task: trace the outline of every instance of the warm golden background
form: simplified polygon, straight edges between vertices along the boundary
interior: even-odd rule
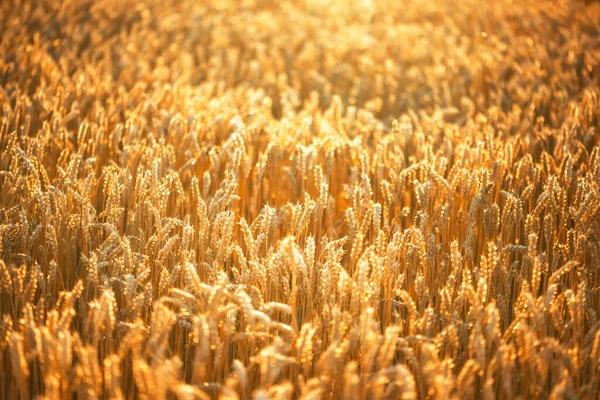
[[[0,1],[0,399],[166,399],[486,399],[595,398],[600,390],[600,98],[600,7],[596,1],[379,1],[375,0],[121,1]]]

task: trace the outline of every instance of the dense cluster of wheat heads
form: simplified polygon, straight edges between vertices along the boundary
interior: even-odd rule
[[[127,399],[416,399],[594,398],[600,390],[600,57],[599,6],[580,2],[378,1],[357,0],[237,1],[74,1],[0,1],[0,398]]]

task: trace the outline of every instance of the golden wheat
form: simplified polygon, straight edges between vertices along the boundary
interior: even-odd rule
[[[10,0],[0,5],[0,398],[199,399],[471,399],[596,398],[600,390],[600,57],[600,5],[578,1],[479,2],[358,0],[98,1]]]

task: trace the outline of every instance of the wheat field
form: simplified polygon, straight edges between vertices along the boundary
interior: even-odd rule
[[[0,2],[0,399],[530,399],[598,399],[600,388],[600,3],[579,1],[315,0],[7,0]]]

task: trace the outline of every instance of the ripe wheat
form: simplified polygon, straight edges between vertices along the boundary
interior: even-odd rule
[[[132,399],[469,399],[595,398],[600,391],[600,57],[599,4],[576,1],[477,2],[359,0],[103,1],[12,0],[0,3],[0,399]]]

